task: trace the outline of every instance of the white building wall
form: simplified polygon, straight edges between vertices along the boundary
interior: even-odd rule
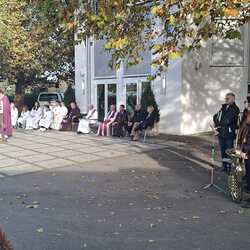
[[[190,57],[185,58],[183,61],[182,94],[181,96],[182,100],[182,111],[183,109],[181,124],[181,134],[190,134],[202,132],[210,130],[210,125],[212,122],[212,116],[219,110],[221,105],[224,101],[225,94],[228,92],[232,92],[236,94],[236,103],[242,108],[243,101],[247,92],[247,80],[244,71],[245,71],[244,67],[209,67],[209,61],[205,59],[208,58],[208,50],[203,50],[201,53],[202,60],[201,61],[201,68],[197,70],[195,68],[195,61]]]
[[[182,79],[182,65],[181,60],[175,60],[170,63],[168,70],[164,76],[160,79],[154,81],[153,85],[153,89],[155,96],[157,102],[160,110],[160,133],[180,134],[181,130],[181,125],[182,107],[181,103]]]
[[[191,54],[188,55],[183,58],[182,67],[182,92],[181,96],[182,102],[181,134],[190,134],[202,132],[210,130],[210,125],[212,122],[212,117],[220,108],[222,103],[224,103],[225,94],[229,92],[235,93],[237,105],[242,109],[245,98],[246,100],[248,80],[249,56],[249,51],[250,43],[248,31],[248,26],[246,25],[244,29],[244,36],[242,46],[239,46],[232,50],[228,49],[225,54],[222,50],[217,52],[222,62],[228,60],[228,55],[229,55],[235,58],[231,61],[236,65],[213,65],[211,62],[211,45],[209,42],[204,49],[199,50],[198,61],[197,60],[197,55]],[[243,62],[238,64],[237,60],[241,62],[241,57]]]

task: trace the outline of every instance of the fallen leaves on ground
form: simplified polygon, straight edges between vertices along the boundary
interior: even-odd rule
[[[36,230],[38,233],[43,233],[44,231],[45,230],[41,227]]]

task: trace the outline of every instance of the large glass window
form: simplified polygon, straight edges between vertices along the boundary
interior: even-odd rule
[[[135,83],[128,83],[126,86],[126,107],[127,111],[130,115],[132,114],[136,104],[137,104],[137,84]]]
[[[108,65],[111,59],[112,58],[110,53],[104,49],[105,40],[101,40],[99,41],[95,41],[94,44],[94,74],[95,78],[111,78],[116,77],[116,72],[109,67],[109,65]]]
[[[141,75],[147,75],[151,74],[151,59],[152,61],[151,55],[151,51],[149,50],[142,53],[142,55],[143,61],[140,63],[136,65],[128,67],[125,62],[124,74],[126,78],[126,76]]]

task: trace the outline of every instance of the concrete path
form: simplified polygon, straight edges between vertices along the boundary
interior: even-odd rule
[[[8,139],[8,143],[0,143],[0,177],[11,176],[41,171],[47,169],[51,169],[65,167],[72,167],[82,165],[92,161],[96,161],[130,154],[139,153],[165,148],[173,144],[179,144],[176,142],[167,142],[164,140],[154,139],[149,141],[149,143],[136,142],[132,142],[127,139],[112,138],[106,137],[98,137],[94,135],[80,135],[70,132],[60,132],[50,131],[45,133],[38,131],[17,131],[12,138]]]
[[[16,132],[14,137],[9,140],[8,144],[1,144],[0,149],[1,158],[0,199],[0,226],[5,231],[16,250],[155,250],[248,250],[250,243],[249,233],[250,211],[233,203],[222,193],[211,190],[201,189],[209,180],[209,172],[203,166],[209,166],[209,156],[202,158],[189,142],[177,142],[173,140],[160,138],[150,139],[148,144],[138,143],[132,143],[126,140],[88,136],[78,136],[71,133],[58,133],[52,132],[42,133],[33,132]],[[226,176],[216,173],[216,182],[222,186]],[[203,143],[197,143],[197,147],[202,147]],[[23,158],[19,154],[28,156]]]

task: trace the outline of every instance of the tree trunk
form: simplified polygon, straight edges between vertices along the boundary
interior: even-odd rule
[[[22,95],[23,94],[23,90],[24,88],[23,87],[24,83],[24,79],[22,78],[18,78],[16,83],[15,86],[15,94],[18,95]]]
[[[25,85],[25,78],[23,74],[20,74],[17,79],[17,81],[15,85],[15,103],[17,107],[18,107],[20,111],[23,104],[24,87]]]

